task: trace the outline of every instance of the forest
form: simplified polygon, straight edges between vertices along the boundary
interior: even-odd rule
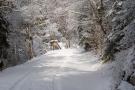
[[[135,0],[0,0],[0,90],[135,90]]]

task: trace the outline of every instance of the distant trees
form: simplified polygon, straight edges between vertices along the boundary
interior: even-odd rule
[[[107,35],[108,31],[109,33],[110,28],[105,17],[106,16],[105,14],[106,10],[103,3],[103,0],[86,0],[82,5],[80,8],[80,13],[81,11],[82,15],[80,14],[78,18],[78,21],[80,21],[78,28],[78,30],[80,38],[80,44],[88,47],[88,46],[92,49],[97,50],[95,51],[101,54],[102,52],[104,40]]]
[[[25,38],[25,42],[24,40],[25,46],[25,48],[27,52],[26,52],[28,56],[28,60],[29,59],[33,58],[35,54],[34,55],[33,44],[33,39],[31,27],[32,27],[31,24],[25,22],[24,21],[22,26],[21,27],[23,28],[20,28],[24,30]]]
[[[104,18],[103,20],[104,12],[103,0],[100,0],[99,5],[98,2],[92,0],[88,0],[90,7],[93,13],[93,19],[94,19],[96,24],[100,26],[100,30],[104,33],[102,34],[106,34],[106,32],[103,25],[103,22]]]
[[[68,25],[67,19],[67,15],[61,15],[63,16],[59,16],[57,19],[58,27],[60,28],[58,30],[66,40],[65,43],[66,41],[66,48],[70,48],[71,44],[70,46],[70,41],[72,37],[71,35],[71,31],[67,29],[69,28],[67,27]]]

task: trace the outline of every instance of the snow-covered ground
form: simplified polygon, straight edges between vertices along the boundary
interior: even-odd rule
[[[30,61],[24,64],[16,66],[16,67],[9,68],[0,73],[0,90],[111,90],[111,82],[112,84],[111,72],[108,67],[107,65],[103,65],[99,62],[97,57],[91,53],[89,52],[83,52],[83,50],[77,49],[65,49],[61,50],[51,51],[44,55],[39,57],[37,57]]]

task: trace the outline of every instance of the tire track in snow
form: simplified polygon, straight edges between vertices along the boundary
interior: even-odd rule
[[[60,61],[63,61],[59,63],[59,64],[55,61],[57,61],[57,54],[55,58],[54,57],[50,55],[51,56],[48,56],[46,57],[50,59],[46,60],[45,61],[45,62],[51,59],[52,57],[53,61],[54,62],[50,62],[53,64],[54,63],[58,64],[58,65],[58,68],[54,69],[53,70],[54,73],[55,71],[54,75],[51,75],[51,79],[52,79],[49,84],[49,87],[50,85],[52,86],[48,88],[50,89],[48,90],[61,90],[63,89],[62,85],[62,81],[61,77],[62,78],[61,74],[62,74],[67,70],[65,69],[69,67],[68,66],[70,63],[71,62],[75,59],[78,59],[75,57],[71,57],[73,56],[79,54],[77,53],[73,53],[70,55],[65,55],[61,57],[65,57],[63,58],[61,58]],[[24,73],[26,74],[24,74],[17,80],[16,81],[11,87],[9,90],[20,90],[20,89],[23,85],[30,77],[32,75],[34,75],[32,74],[36,72],[32,69],[29,70],[28,70]],[[44,63],[42,58],[41,60],[40,58],[40,60],[37,61],[37,60],[33,62],[37,62],[36,63],[36,64],[34,63],[34,65],[40,65],[38,64],[43,63]],[[60,54],[58,54],[58,57],[62,55]],[[51,68],[52,66],[50,65],[49,67]],[[31,65],[30,63],[29,67]],[[41,66],[44,67],[46,66]]]
[[[27,82],[27,78],[28,78],[34,73],[32,72],[36,72],[32,69],[31,71],[27,72],[14,83],[9,89],[10,90],[18,90],[17,86],[18,87],[21,86],[26,80]],[[36,61],[38,60],[34,61],[34,62],[39,63],[43,60],[40,60]],[[51,89],[51,90],[55,90],[53,88],[53,85]],[[50,58],[49,56],[48,58]]]
[[[10,90],[16,90],[16,87],[26,80],[26,78],[27,78],[32,74],[33,70],[32,70],[28,72],[27,72],[14,83],[9,89]],[[36,60],[32,62],[33,63],[34,62],[39,63],[43,60],[41,58],[38,60]],[[31,63],[31,62],[27,63],[26,64],[26,65]],[[43,56],[44,58],[44,55]],[[18,90],[18,89],[17,88],[17,90]]]
[[[72,56],[77,55],[72,51],[71,50],[70,53],[68,53],[69,51],[67,52],[68,54],[67,53],[66,55],[64,51],[62,54],[64,53],[65,55],[63,56],[66,58],[60,60],[65,60],[61,63],[63,64],[60,64],[58,71],[55,75],[52,76],[52,90],[62,90],[62,84],[60,83],[62,83],[61,79],[61,75],[60,74],[65,71],[65,67],[70,63],[68,62],[72,62],[69,60],[72,60],[74,58],[70,56]],[[61,55],[61,54],[60,53],[60,55]],[[58,56],[59,56],[59,55],[58,54]]]
[[[77,60],[77,57],[71,57],[78,54],[73,53],[73,55],[70,56],[65,56],[65,58],[63,59],[65,61],[59,66],[59,69],[58,72],[52,77],[52,83],[53,85],[52,86],[53,86],[53,90],[63,90],[63,87],[62,87],[62,79],[61,80],[62,76],[61,75],[64,72],[66,67],[68,67],[69,64],[70,64],[70,62],[72,62],[74,59]],[[95,65],[89,66],[94,69],[94,67],[97,67]],[[87,68],[86,71],[85,70],[83,72],[87,72]],[[86,59],[85,57],[84,59]],[[79,72],[81,72],[80,70]],[[83,55],[80,55],[83,56]],[[74,64],[75,65],[76,63]],[[96,63],[99,64],[99,63]],[[87,55],[87,54],[86,54]],[[65,59],[65,60],[64,59]],[[83,64],[82,64],[83,65]],[[84,64],[85,65],[85,64]]]
[[[62,83],[60,79],[61,78],[60,73],[64,71],[65,70],[64,66],[66,66],[71,58],[70,56],[66,56],[64,62],[63,61],[62,66],[61,64],[58,71],[52,78],[52,82],[53,90],[62,90],[62,86],[61,83]],[[57,79],[56,80],[56,78],[57,78]],[[55,88],[55,86],[56,86],[56,87]]]
[[[25,81],[28,76],[29,76],[31,72],[28,72],[25,74],[12,85],[9,89],[10,90],[16,90],[16,88],[21,82]]]

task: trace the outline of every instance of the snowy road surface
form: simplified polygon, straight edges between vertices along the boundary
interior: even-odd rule
[[[66,49],[64,50],[60,50],[48,52],[47,54],[39,57],[37,57],[30,61],[24,64],[16,66],[16,67],[9,68],[0,73],[0,90],[112,90],[110,89],[111,83],[111,75],[109,74],[109,70],[103,65],[100,64],[95,56],[90,53],[86,53],[76,49]]]

